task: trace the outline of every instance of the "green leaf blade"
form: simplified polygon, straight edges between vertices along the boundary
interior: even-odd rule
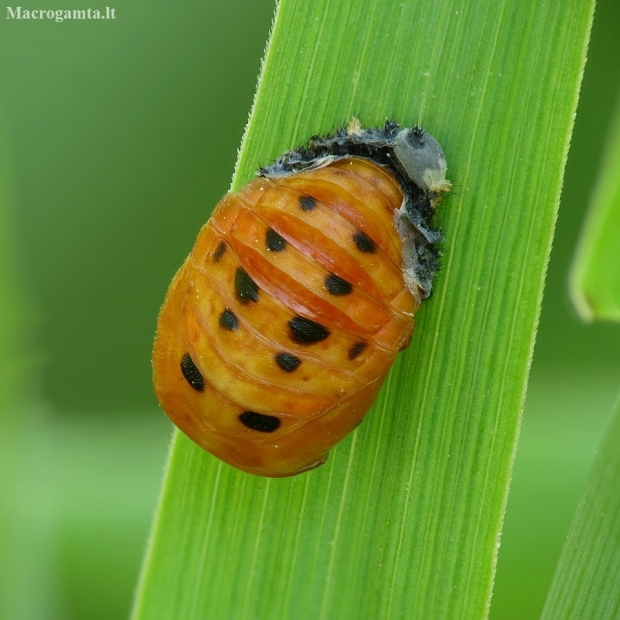
[[[620,321],[620,262],[618,258],[618,232],[620,228],[620,98],[611,125],[607,147],[582,234],[571,275],[571,292],[574,305],[582,318],[589,321],[596,320]]]
[[[408,351],[400,355],[373,409],[356,432],[332,450],[327,466],[293,479],[261,481],[217,463],[180,435],[176,437],[156,528],[137,599],[134,619],[223,617],[228,618],[484,618],[488,612],[498,544],[549,251],[592,13],[591,2],[503,2],[494,4],[462,2],[305,2],[293,0],[281,2],[232,188],[238,189],[257,168],[315,133],[327,132],[357,113],[365,126],[381,124],[387,115],[408,126],[420,122],[443,144],[456,190],[440,207],[438,221],[446,229],[445,256],[433,299],[417,315],[418,330]]]
[[[620,405],[619,400],[610,426],[594,464],[571,526],[550,590],[542,616],[543,620],[563,619],[600,620],[617,618],[620,613],[620,496],[618,492],[620,484]]]

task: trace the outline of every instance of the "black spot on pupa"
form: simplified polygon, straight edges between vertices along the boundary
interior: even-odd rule
[[[301,364],[301,360],[297,357],[289,353],[282,352],[275,355],[275,360],[277,364],[280,368],[286,372],[292,372],[296,370]]]
[[[245,411],[239,415],[239,420],[249,429],[265,433],[270,433],[276,431],[280,426],[281,422],[278,417],[269,415],[262,414],[251,411]]]
[[[218,245],[213,255],[213,262],[216,263],[224,256],[226,249],[226,243],[222,240]]]
[[[267,249],[273,252],[280,252],[284,250],[286,246],[286,240],[282,237],[275,231],[271,228],[268,228],[266,234],[265,240]]]
[[[235,274],[235,292],[238,298],[242,303],[247,304],[250,302],[258,302],[258,295],[259,287],[242,267],[237,267]]]
[[[292,334],[292,340],[300,344],[313,344],[325,340],[330,334],[329,330],[322,325],[309,319],[300,316],[296,316],[288,322],[288,324]]]
[[[231,331],[237,330],[239,326],[239,322],[236,316],[229,308],[225,308],[225,310],[220,314],[219,319],[219,326],[224,329]]]
[[[203,392],[205,385],[204,379],[189,354],[185,354],[182,358],[180,366],[183,375],[193,389],[199,392]]]
[[[332,273],[328,275],[325,279],[325,287],[327,291],[331,294],[335,296],[344,296],[350,294],[352,289],[352,285],[348,282],[342,278]]]
[[[311,211],[316,208],[316,200],[310,196],[303,196],[299,198],[299,203],[302,210],[306,212]]]
[[[348,352],[348,356],[350,360],[356,359],[359,355],[363,353],[368,346],[366,342],[361,341],[354,344],[349,348]]]
[[[357,248],[362,252],[367,253],[374,253],[376,246],[375,242],[362,231],[358,231],[353,235],[353,239]]]

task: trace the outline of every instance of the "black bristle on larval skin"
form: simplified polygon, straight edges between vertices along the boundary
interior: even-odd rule
[[[261,176],[280,176],[301,171],[310,167],[318,160],[330,156],[341,157],[352,156],[369,159],[388,168],[396,177],[413,204],[430,203],[425,192],[409,178],[393,154],[393,143],[402,128],[399,124],[388,118],[382,128],[371,128],[350,132],[347,126],[340,127],[334,134],[326,136],[314,136],[302,147],[287,151],[271,165],[260,169],[258,173]],[[409,131],[418,138],[424,135],[424,130],[416,126]],[[433,216],[432,206],[427,215]],[[430,219],[426,224],[430,229]]]
[[[297,172],[307,168],[318,159],[330,156],[355,156],[370,159],[391,169],[395,175],[400,176],[402,172],[391,155],[391,143],[397,135],[400,129],[400,125],[388,119],[383,127],[363,129],[358,132],[350,132],[347,126],[340,127],[335,133],[325,136],[314,135],[304,146],[287,151],[270,166],[263,167],[258,171],[259,176],[275,176],[284,172]]]

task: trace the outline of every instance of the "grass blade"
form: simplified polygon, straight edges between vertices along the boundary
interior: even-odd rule
[[[434,299],[422,308],[412,346],[399,358],[372,412],[359,430],[333,450],[327,465],[309,474],[288,480],[259,480],[232,470],[201,451],[182,435],[175,436],[163,493],[136,600],[133,619],[186,618],[484,618],[488,612],[499,537],[548,257],[592,15],[592,3],[579,0],[476,2],[385,2],[284,0],[280,3],[255,102],[233,183],[235,189],[248,180],[256,168],[313,134],[326,132],[357,114],[366,126],[382,123],[387,114],[404,124],[422,123],[444,146],[456,192],[442,207],[440,218],[446,232],[445,256]]]
[[[554,578],[542,616],[543,620],[563,619],[602,620],[617,618],[620,613],[620,543],[620,453],[617,448],[620,443],[620,403],[619,399],[613,418],[591,472],[571,526]]]
[[[589,208],[589,212],[571,274],[571,293],[575,307],[584,320],[605,320],[620,321],[620,262],[618,258],[618,231],[620,231],[620,98],[610,130],[607,147],[596,188]]]

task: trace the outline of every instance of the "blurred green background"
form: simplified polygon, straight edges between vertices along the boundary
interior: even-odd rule
[[[150,387],[150,353],[157,312],[170,279],[192,245],[198,230],[229,185],[238,147],[250,107],[273,10],[272,0],[168,3],[138,0],[118,7],[114,21],[0,21],[0,66],[5,83],[0,98],[4,208],[2,224],[12,243],[11,276],[17,284],[23,305],[3,322],[17,327],[11,331],[16,389],[4,420],[6,486],[3,490],[4,562],[0,592],[13,618],[114,619],[127,617],[161,481],[171,427],[158,408]],[[620,387],[620,326],[581,324],[567,299],[567,272],[598,168],[610,118],[620,88],[618,77],[620,6],[616,0],[599,1],[568,166],[503,538],[491,616],[493,620],[537,618],[582,487]],[[60,8],[41,1],[36,8]],[[84,8],[70,1],[61,8]],[[458,184],[458,170],[449,176]]]

